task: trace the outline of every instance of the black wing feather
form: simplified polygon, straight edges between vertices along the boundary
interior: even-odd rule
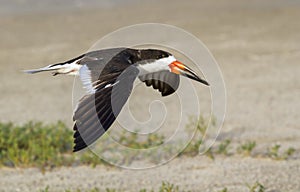
[[[115,85],[106,87],[101,85],[101,88],[96,90],[94,94],[87,95],[83,97],[80,101],[76,110],[73,118],[75,122],[74,129],[74,142],[75,144],[73,152],[78,151],[85,148],[94,142],[106,132],[115,120],[122,108],[126,102],[132,90],[133,83],[138,74],[138,69],[135,67],[128,67],[127,69],[118,75],[114,75],[113,78],[109,78],[109,81],[106,81],[105,85],[111,85],[115,83]]]
[[[151,73],[140,76],[139,77],[139,78],[143,83],[144,81],[147,86],[151,86],[155,89],[158,89],[162,96],[167,96],[173,93],[178,89],[180,81],[180,79],[179,75],[172,73],[168,71],[163,71],[159,72]]]

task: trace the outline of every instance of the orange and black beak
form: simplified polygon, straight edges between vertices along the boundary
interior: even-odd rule
[[[175,62],[172,62],[169,66],[171,70],[171,72],[175,73],[176,74],[182,75],[199,82],[204,84],[208,86],[209,86],[209,83],[206,81],[202,79],[191,69],[185,65],[178,61],[173,61]]]

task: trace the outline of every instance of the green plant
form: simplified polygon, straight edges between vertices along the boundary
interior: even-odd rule
[[[105,163],[105,162],[91,152],[87,151],[82,153],[72,153],[73,139],[73,132],[66,125],[61,122],[45,125],[39,122],[36,123],[30,122],[23,125],[17,126],[11,123],[0,123],[0,166],[21,167],[40,167],[43,171],[47,168],[51,168],[59,166],[68,166],[81,164],[85,164],[94,166]]]
[[[163,135],[153,134],[148,134],[147,137],[143,138],[139,138],[137,133],[136,132],[132,133],[123,132],[119,139],[119,143],[127,147],[137,149],[143,149],[152,147],[160,145],[164,142],[165,137]]]
[[[105,192],[117,192],[117,190],[116,189],[106,188]],[[89,191],[92,192],[101,192],[99,190],[97,191]]]
[[[292,147],[289,147],[285,152],[284,150],[283,159],[287,159],[291,156],[296,152],[296,149]]]
[[[43,189],[39,191],[42,192],[49,192],[49,188],[51,187],[47,186]]]
[[[199,140],[193,139],[186,147],[179,155],[195,156],[198,155],[199,151],[199,148],[202,142],[202,141],[200,138]]]
[[[275,145],[269,148],[268,147],[268,152],[267,154],[270,158],[278,160],[280,159],[279,150],[281,146],[282,145],[276,144]]]
[[[85,191],[78,189],[74,190],[70,190],[68,189],[63,191],[66,192],[100,192],[102,191],[98,188],[96,187],[88,190],[83,190]],[[115,190],[110,189],[106,189],[106,192],[115,192]]]
[[[241,145],[237,150],[237,152],[245,155],[251,155],[251,153],[256,146],[256,142],[254,141],[248,141],[242,144]]]
[[[228,192],[228,190],[229,189],[225,188],[219,191],[220,192]]]
[[[205,151],[206,156],[213,160],[215,159],[215,157],[211,146],[210,148],[208,148],[206,152]]]
[[[59,166],[72,166],[82,164],[91,165],[94,167],[99,164],[103,164],[107,165],[107,163],[91,152],[87,151],[80,153],[72,153],[73,139],[73,131],[61,122],[46,125],[39,122],[35,123],[29,122],[23,125],[15,125],[11,123],[0,123],[0,166],[19,167],[39,167],[43,170]],[[227,139],[223,141],[218,145],[207,149],[202,143],[202,137],[206,130],[206,122],[201,116],[200,119],[195,119],[187,126],[197,125],[196,133],[185,149],[180,155],[194,156],[199,154],[199,147],[206,149],[206,155],[213,159],[218,154],[228,155],[228,152],[231,140]],[[124,132],[119,138],[119,143],[128,147],[138,149],[144,149],[158,146],[164,142],[164,136],[156,134],[150,134],[146,136],[138,137],[137,133],[129,134]],[[147,157],[150,161],[155,163],[160,159],[166,157],[181,148],[179,144],[171,147],[164,146],[164,150],[156,154],[156,156],[151,153],[144,153],[143,157],[137,153],[132,152],[128,154],[124,150],[124,163],[129,164],[134,160]],[[267,156],[273,159],[281,160],[290,158],[295,152],[295,148],[291,147],[280,153],[281,146],[278,144],[268,148]],[[252,150],[256,147],[256,141],[249,141],[242,144],[237,150],[240,153],[251,155]],[[109,152],[115,149],[116,145],[109,142],[109,138],[106,134],[101,137],[106,145],[99,146],[99,152]],[[116,158],[116,162],[120,160]]]
[[[146,189],[143,189],[139,190],[139,192],[147,192],[147,190]],[[153,192],[153,190],[150,191]]]
[[[202,139],[203,137],[206,133],[207,127],[207,121],[201,116],[198,118],[194,117],[196,116],[191,116],[190,115],[188,124],[186,125],[186,129],[189,130],[194,130],[196,127],[196,131],[188,145],[186,147],[179,155],[182,155],[195,156],[199,154],[199,150],[200,146],[202,143]]]
[[[72,161],[72,157],[67,155],[61,155],[64,154],[70,154],[72,150],[72,131],[66,128],[66,127],[62,122],[58,122],[55,124],[48,125],[44,125],[41,123],[36,123],[30,122],[21,126],[16,126],[11,123],[0,123],[0,164],[7,166],[36,166],[43,167],[47,166],[49,167],[61,165],[68,165]]]
[[[179,192],[179,187],[174,185],[175,184],[172,184],[168,182],[162,182],[162,184],[159,189],[159,192]]]
[[[290,147],[282,153],[280,155],[279,151],[281,147],[281,145],[277,144],[275,144],[275,145],[269,148],[268,149],[267,156],[273,159],[278,160],[285,160],[287,159],[295,153],[296,149],[292,147]]]
[[[266,188],[261,183],[257,182],[256,182],[252,185],[248,185],[249,191],[250,192],[265,192]]]
[[[201,135],[202,136],[204,136],[206,134],[207,128],[208,123],[203,116],[198,117],[198,118],[194,116],[190,116],[189,119],[188,123],[186,125],[186,129],[189,130],[194,130],[196,128],[197,133]],[[212,118],[212,122],[213,126],[215,124],[215,120],[213,119]]]
[[[109,164],[105,161],[100,158],[95,154],[93,152],[87,151],[88,152],[83,152],[79,157],[80,163],[88,165],[91,165],[92,167],[96,167],[96,165],[100,164],[111,165]]]
[[[223,141],[218,145],[218,147],[216,153],[226,155],[230,154],[228,152],[228,150],[229,146],[231,142],[231,140],[227,139]]]

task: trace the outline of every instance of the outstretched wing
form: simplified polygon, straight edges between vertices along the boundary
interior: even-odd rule
[[[151,73],[139,76],[139,78],[143,83],[144,81],[147,86],[151,86],[155,89],[159,89],[157,90],[160,91],[162,96],[167,96],[173,93],[177,90],[178,87],[180,82],[180,78],[179,75],[172,73],[168,71],[161,71],[159,72]]]
[[[108,74],[100,75],[97,81],[93,81],[90,90],[89,94],[80,99],[80,100],[74,114],[73,119],[75,121],[74,128],[74,152],[83,149],[97,140],[104,133],[108,130],[119,114],[122,108],[126,102],[132,90],[134,80],[135,80],[138,75],[139,70],[135,67],[131,66],[125,69],[125,70]],[[93,78],[88,78],[89,74],[86,74],[86,78],[85,81],[88,81]],[[90,72],[87,69],[86,72]]]

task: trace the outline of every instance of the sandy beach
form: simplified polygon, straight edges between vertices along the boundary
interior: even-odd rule
[[[280,144],[284,150],[292,146],[296,151],[292,158],[280,161],[261,157],[252,158],[235,155],[229,157],[219,156],[212,160],[202,155],[195,157],[179,157],[164,165],[152,169],[140,170],[130,170],[113,167],[98,166],[94,168],[85,166],[56,168],[43,174],[36,168],[20,169],[0,168],[0,191],[38,191],[49,185],[51,191],[62,191],[68,189],[79,189],[86,190],[95,187],[104,190],[109,187],[125,191],[137,191],[142,188],[155,189],[164,181],[172,182],[187,191],[220,191],[226,186],[230,192],[248,192],[247,184],[258,181],[264,184],[269,192],[300,192],[300,115],[300,88],[300,27],[298,19],[300,15],[300,5],[298,1],[271,0],[257,1],[236,0],[190,1],[164,1],[142,2],[130,1],[120,4],[98,5],[94,7],[84,6],[66,10],[38,11],[28,11],[24,13],[1,14],[0,23],[0,59],[1,99],[0,121],[21,124],[31,120],[49,123],[61,120],[71,127],[72,123],[72,99],[73,77],[54,77],[47,73],[32,76],[22,73],[23,69],[37,68],[72,58],[86,51],[101,37],[119,28],[134,24],[152,22],[169,24],[185,29],[205,43],[219,64],[226,85],[227,101],[226,119],[217,140],[231,139],[233,146],[248,140],[254,140],[259,147],[254,151],[258,153],[275,144]],[[199,88],[199,94],[203,93],[201,101],[205,109],[209,108],[210,100],[209,95],[204,88]],[[137,111],[143,102],[137,100],[132,110]],[[146,93],[140,92],[142,98]]]

